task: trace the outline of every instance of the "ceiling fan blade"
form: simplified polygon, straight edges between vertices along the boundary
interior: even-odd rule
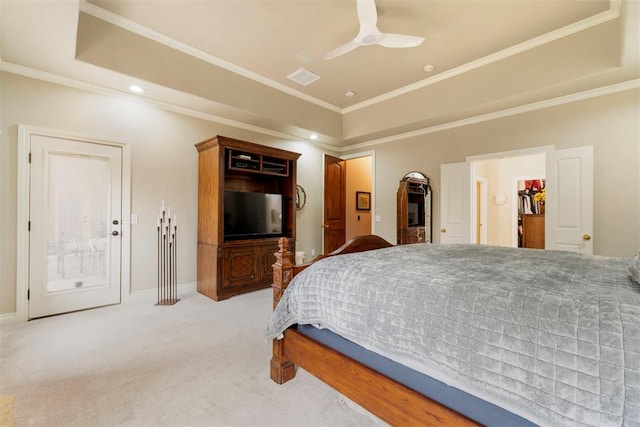
[[[383,33],[381,39],[376,43],[379,45],[390,48],[406,48],[419,46],[424,40],[424,37],[387,33]]]
[[[342,55],[351,51],[360,46],[361,45],[354,40],[351,41],[335,49],[326,55],[324,57],[325,60],[329,60]]]
[[[375,4],[375,0],[357,0],[357,4],[358,18],[361,26],[376,26],[377,22],[377,12]]]
[[[326,61],[349,52],[360,46],[366,46],[376,44],[386,47],[393,48],[402,48],[415,47],[419,45],[424,41],[424,37],[387,33],[381,33],[377,27],[377,13],[375,0],[357,0],[357,9],[360,26],[359,32],[355,39],[335,49],[323,57]]]

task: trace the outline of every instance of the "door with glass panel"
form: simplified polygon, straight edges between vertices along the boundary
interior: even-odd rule
[[[30,192],[29,273],[29,319],[118,303],[121,297],[120,271],[121,267],[121,207],[122,149],[117,146],[39,135],[31,135]]]

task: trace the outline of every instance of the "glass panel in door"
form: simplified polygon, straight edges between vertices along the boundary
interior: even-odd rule
[[[49,183],[47,257],[46,293],[57,292],[101,286],[105,286],[109,281],[108,260],[109,252],[107,247],[109,243],[108,235],[110,212],[109,206],[110,192],[110,171],[107,158],[93,158],[62,153],[49,155],[48,181]]]

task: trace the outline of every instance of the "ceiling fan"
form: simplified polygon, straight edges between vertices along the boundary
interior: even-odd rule
[[[366,46],[376,44],[386,47],[393,48],[405,48],[418,46],[424,41],[424,37],[387,33],[381,33],[377,27],[377,12],[375,4],[375,0],[357,0],[357,8],[360,25],[360,29],[356,37],[349,42],[337,48],[324,56],[324,60],[329,60],[349,52],[360,46]]]

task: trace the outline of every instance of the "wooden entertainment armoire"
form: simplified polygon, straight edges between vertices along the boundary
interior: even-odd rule
[[[405,175],[400,182],[397,194],[397,244],[432,243],[431,218],[431,189],[429,185],[429,180],[424,174],[414,171]]]
[[[196,144],[198,155],[198,231],[197,254],[197,291],[217,301],[226,299],[234,295],[272,286],[272,265],[275,261],[274,253],[278,250],[278,239],[283,236],[295,241],[296,228],[295,201],[296,177],[296,161],[301,154],[221,136],[216,136]],[[225,239],[225,190],[260,193],[282,194],[282,233],[277,236]]]

